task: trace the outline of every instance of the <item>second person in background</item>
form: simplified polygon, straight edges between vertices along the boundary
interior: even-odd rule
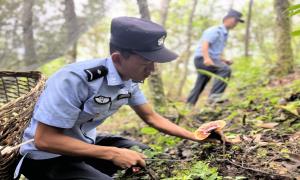
[[[228,66],[232,64],[232,62],[223,58],[223,51],[226,45],[229,30],[233,29],[239,22],[243,23],[245,21],[241,19],[242,15],[241,13],[235,10],[231,9],[228,13],[223,19],[222,25],[211,27],[204,31],[195,51],[194,62],[196,69],[199,69],[211,72],[212,73],[223,78],[229,78],[231,74],[231,68]],[[194,87],[191,91],[188,97],[187,102],[188,104],[195,105],[201,93],[209,81],[211,77],[206,74],[197,71],[198,75]],[[227,84],[220,79],[215,79],[214,83],[209,95],[207,103],[210,104],[220,103],[224,101],[221,98],[226,88]]]

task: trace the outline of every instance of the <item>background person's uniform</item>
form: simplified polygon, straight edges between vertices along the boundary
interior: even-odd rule
[[[147,146],[118,136],[102,136],[96,133],[96,127],[102,123],[106,118],[114,113],[123,105],[127,104],[131,106],[140,105],[146,103],[146,99],[140,90],[138,84],[131,81],[122,81],[111,59],[98,59],[72,64],[65,67],[50,77],[46,84],[46,87],[38,101],[31,121],[29,126],[24,133],[24,141],[34,138],[35,131],[38,123],[39,122],[52,126],[64,129],[64,134],[91,144],[129,148],[136,145],[143,149],[147,148]],[[108,175],[115,173],[118,168],[110,161],[92,158],[68,157],[39,150],[35,147],[34,143],[30,143],[21,147],[20,152],[24,159],[21,171],[28,179],[41,179],[45,178],[54,179],[61,177],[65,179],[82,179],[86,178],[91,179],[111,179]],[[99,75],[98,70],[102,71],[106,75],[97,78],[96,75]]]
[[[196,69],[200,69],[208,71],[213,73],[224,78],[229,78],[231,74],[231,70],[229,66],[223,62],[222,62],[220,58],[223,51],[226,45],[227,40],[228,36],[228,31],[223,24],[219,26],[215,26],[205,30],[199,42],[195,51],[194,58],[194,62]],[[197,79],[195,84],[188,97],[187,102],[194,105],[198,101],[199,96],[209,81],[211,77],[202,73],[197,70]],[[209,99],[214,100],[219,99],[222,95],[226,88],[227,84],[220,80],[215,78],[212,88],[210,92]],[[209,44],[209,56],[213,61],[216,67],[212,66],[208,66],[204,65],[203,61],[204,61],[202,50],[202,45],[203,41],[207,41]]]

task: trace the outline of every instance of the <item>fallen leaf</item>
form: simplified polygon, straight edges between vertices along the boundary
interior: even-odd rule
[[[291,153],[288,153],[290,161],[291,160],[292,161],[300,164],[300,155]]]
[[[280,123],[273,122],[269,122],[271,123],[267,123],[257,124],[258,127],[269,129],[274,129],[275,127],[276,126]]]
[[[255,143],[259,143],[261,140],[262,135],[260,134],[256,134],[254,137],[254,141]]]
[[[280,164],[275,162],[272,162],[268,165],[270,165],[270,168],[274,169],[277,173],[283,175],[283,174],[287,174],[288,171],[289,170]]]
[[[233,138],[228,138],[227,141],[233,144],[237,144],[241,142],[242,142],[241,139],[240,135],[238,135]]]
[[[182,156],[186,158],[191,157],[193,153],[192,152],[191,150],[187,149],[185,150],[183,150],[182,155]]]
[[[259,146],[263,146],[261,147],[266,146],[270,144],[268,142],[264,142],[260,141],[262,142],[258,142]]]
[[[294,142],[298,142],[300,138],[300,132],[298,132],[294,133],[294,134],[290,136],[289,141]]]
[[[249,143],[250,143],[254,140],[252,138],[248,137],[245,135],[243,135],[241,139]]]
[[[290,103],[284,106],[281,106],[281,108],[290,113],[295,115],[299,117],[299,111],[300,101],[293,101],[295,102],[290,102]]]

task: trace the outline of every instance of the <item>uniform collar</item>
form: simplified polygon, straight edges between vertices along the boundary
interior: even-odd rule
[[[107,58],[106,65],[106,66],[108,69],[108,73],[106,77],[107,79],[107,84],[110,86],[114,86],[124,84],[124,82],[121,78],[118,72],[113,63],[111,58]]]
[[[228,34],[228,31],[224,25],[223,23],[221,26],[220,24],[220,27],[222,31],[224,34]]]

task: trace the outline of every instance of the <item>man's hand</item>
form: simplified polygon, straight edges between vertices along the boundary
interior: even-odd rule
[[[226,138],[223,133],[222,131],[215,130],[213,131],[212,131],[210,135],[209,134],[208,139],[217,140],[223,142],[221,143],[226,142],[227,142]]]
[[[210,58],[205,58],[203,63],[205,64],[203,65],[210,66],[215,66],[215,65],[212,59]]]
[[[222,59],[224,60],[222,60],[225,64],[230,65],[234,64],[233,63],[233,61],[229,60]]]
[[[138,166],[145,167],[146,165],[144,158],[146,158],[145,155],[142,154],[135,151],[123,148],[118,148],[117,153],[113,156],[112,160],[114,164],[124,169],[127,168],[129,168],[133,166]]]

